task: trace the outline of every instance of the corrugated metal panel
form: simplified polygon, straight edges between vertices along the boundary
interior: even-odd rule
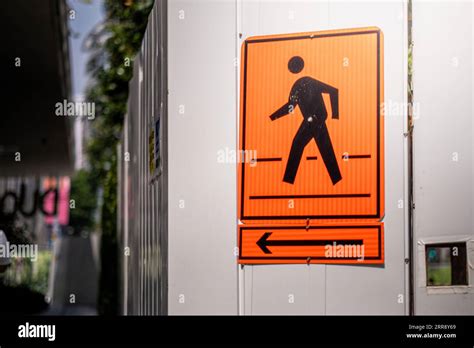
[[[130,162],[124,161],[122,166],[123,172],[121,183],[122,206],[124,211],[122,220],[123,246],[131,251],[129,256],[124,254],[123,267],[123,314],[155,315],[166,313],[166,262],[166,222],[166,167],[158,178],[154,178],[149,168],[150,159],[149,148],[149,135],[161,109],[162,127],[167,126],[162,113],[166,107],[166,93],[162,90],[166,83],[166,77],[163,73],[163,65],[165,61],[163,57],[164,48],[163,44],[166,33],[166,1],[156,1],[149,17],[149,21],[140,52],[134,59],[134,76],[130,83],[130,91],[128,105],[128,112],[125,118],[122,148],[125,156],[130,156]],[[164,147],[162,161],[166,163]],[[166,145],[166,140],[162,139],[162,144]]]

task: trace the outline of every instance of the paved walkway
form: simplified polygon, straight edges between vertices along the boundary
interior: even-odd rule
[[[50,287],[53,291],[50,295],[52,299],[50,309],[43,315],[97,315],[97,304],[99,271],[98,258],[98,236],[94,235],[92,237],[70,236],[62,236],[55,240],[53,252],[54,257],[52,275]]]

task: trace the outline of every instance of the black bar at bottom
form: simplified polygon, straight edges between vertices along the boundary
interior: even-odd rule
[[[464,344],[472,346],[474,342],[474,317],[458,316],[445,317],[441,316],[410,317],[406,316],[302,316],[298,317],[292,316],[206,316],[132,317],[19,317],[7,318],[3,314],[0,323],[0,344],[2,348],[8,348],[10,344],[45,346],[56,344],[124,344],[132,346],[143,344],[216,344],[243,343],[266,344],[281,343],[290,345],[301,344],[336,344],[340,343],[353,344],[381,343],[392,344],[408,343],[413,345],[426,344]],[[46,338],[18,338],[19,326],[26,323],[40,325],[55,325],[55,339],[52,343]],[[181,306],[177,303],[172,306]]]

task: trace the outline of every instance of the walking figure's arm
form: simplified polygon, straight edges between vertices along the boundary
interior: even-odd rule
[[[339,112],[338,105],[339,107],[338,98],[338,89],[329,85],[323,83],[319,81],[319,83],[323,93],[327,93],[330,95],[330,99],[332,112],[332,118],[335,119],[339,119]]]
[[[283,116],[287,115],[293,112],[297,104],[297,98],[294,92],[294,88],[293,88],[288,102],[276,111],[271,115],[270,114],[270,118],[272,121],[282,117]]]
[[[273,113],[270,117],[272,121],[277,119],[290,113],[291,112],[290,108],[292,105],[294,109],[294,106],[289,102]]]

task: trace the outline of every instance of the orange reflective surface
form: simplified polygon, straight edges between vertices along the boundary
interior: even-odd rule
[[[322,219],[326,221],[378,221],[384,215],[384,149],[383,140],[384,128],[381,107],[383,100],[383,37],[379,28],[358,28],[344,30],[272,36],[253,37],[246,40],[242,49],[240,140],[240,149],[243,154],[243,162],[238,169],[239,219],[245,223],[272,223]],[[324,123],[327,128],[342,179],[333,184],[319,148],[313,139],[305,146],[293,184],[283,181],[294,138],[305,119],[301,107],[296,105],[292,113],[271,121],[270,116],[289,101],[290,93],[296,81],[305,76],[337,89],[339,115],[333,115],[329,93],[321,93],[328,118]],[[289,71],[288,61],[296,55],[304,60],[304,68],[296,74]]]
[[[240,225],[238,233],[239,241],[239,264],[273,264],[296,263],[312,263],[361,264],[384,264],[384,236],[383,223],[365,223],[363,224],[348,224],[341,226],[328,224],[313,226],[290,226],[280,225],[276,226],[248,225]]]

